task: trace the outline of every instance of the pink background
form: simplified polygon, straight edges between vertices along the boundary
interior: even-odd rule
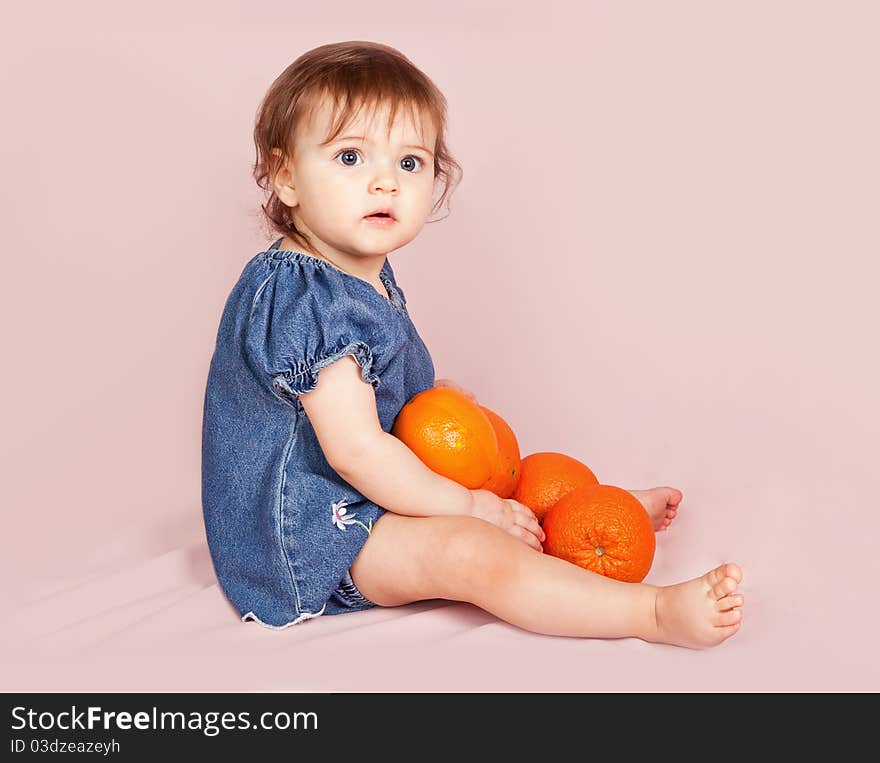
[[[878,690],[878,483],[880,112],[876,96],[880,10],[872,2],[545,2],[538,11],[508,2],[368,5],[342,0],[327,6],[292,3],[17,4],[2,31],[4,270],[3,326],[4,612],[2,690]],[[258,227],[260,192],[251,179],[253,118],[268,84],[299,54],[319,44],[348,39],[378,40],[397,47],[430,76],[449,98],[449,143],[466,174],[450,203],[453,214],[389,257],[440,375],[456,380],[513,425],[523,453],[558,450],[586,461],[602,482],[632,489],[671,484],[685,493],[679,517],[660,542],[649,582],[664,584],[696,576],[724,560],[744,568],[745,616],[741,633],[713,651],[695,652],[633,640],[586,641],[527,634],[468,604],[433,602],[319,619],[276,633],[238,622],[213,578],[200,520],[200,437],[204,386],[222,305],[245,262],[272,241]]]

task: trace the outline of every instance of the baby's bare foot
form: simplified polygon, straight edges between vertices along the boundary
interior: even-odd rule
[[[650,640],[698,649],[717,645],[737,632],[742,623],[742,613],[743,595],[734,593],[742,579],[742,570],[734,562],[721,565],[700,577],[674,585],[659,587],[656,598],[655,609],[657,628],[657,637]]]
[[[657,487],[649,490],[634,490],[628,491],[640,501],[650,516],[655,531],[667,530],[676,515],[682,496],[681,491],[670,487]]]

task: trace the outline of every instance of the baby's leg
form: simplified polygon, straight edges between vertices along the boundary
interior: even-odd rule
[[[460,516],[411,517],[387,512],[375,523],[370,537],[351,568],[352,579],[363,595],[381,606],[397,606],[419,600],[437,598],[470,602],[513,624],[531,631],[552,635],[611,638],[630,637],[695,647],[715,645],[734,633],[738,627],[741,601],[732,595],[741,576],[736,565],[723,565],[699,578],[669,587],[627,583],[604,577],[557,558],[537,552],[504,531],[480,519]]]

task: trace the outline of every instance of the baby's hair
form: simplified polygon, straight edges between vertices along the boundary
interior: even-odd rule
[[[443,193],[432,208],[432,212],[440,208],[450,192],[461,181],[462,170],[449,151],[445,141],[447,100],[433,82],[399,51],[384,44],[367,41],[346,41],[319,46],[301,55],[275,79],[260,104],[255,121],[254,139],[257,157],[253,169],[255,181],[268,195],[267,203],[261,204],[269,234],[282,233],[301,246],[309,246],[308,238],[295,227],[290,208],[275,195],[272,180],[277,170],[293,153],[296,129],[306,123],[325,98],[334,102],[330,133],[326,138],[327,143],[334,140],[364,106],[371,112],[384,103],[390,106],[388,130],[389,135],[399,107],[407,108],[416,127],[416,109],[423,119],[430,119],[437,131],[434,153],[434,177],[443,183]]]

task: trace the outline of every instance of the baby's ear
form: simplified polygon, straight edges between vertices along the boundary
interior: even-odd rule
[[[286,162],[280,162],[276,159],[273,163],[271,181],[275,189],[275,193],[278,198],[288,206],[292,207],[297,204],[296,192],[293,183],[293,179],[289,168]],[[279,148],[273,148],[271,152],[274,158],[284,156]]]

